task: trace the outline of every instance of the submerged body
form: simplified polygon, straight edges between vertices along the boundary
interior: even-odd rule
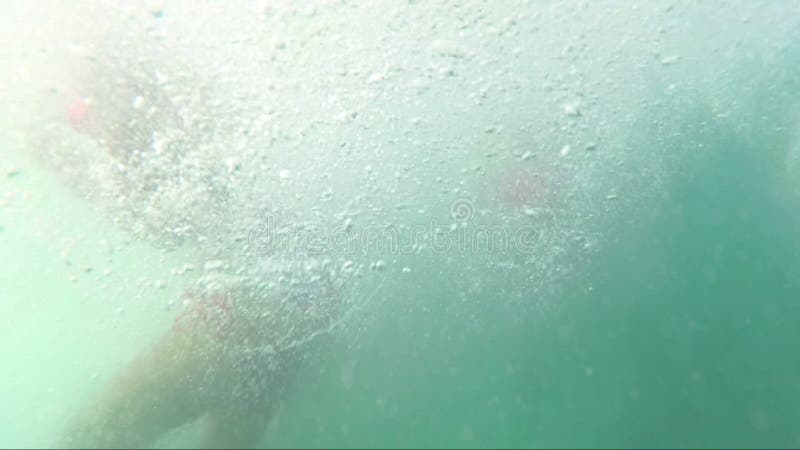
[[[237,185],[230,167],[213,158],[212,148],[204,139],[214,125],[213,115],[193,123],[170,96],[187,94],[191,88],[177,84],[164,85],[157,78],[167,67],[146,67],[131,63],[134,54],[114,54],[115,44],[106,42],[101,61],[74,61],[66,85],[60,131],[40,142],[39,155],[68,184],[103,207],[124,229],[162,248],[172,249],[188,243],[195,250],[204,274],[178,300],[181,310],[171,327],[153,345],[131,361],[111,382],[70,420],[58,445],[73,448],[125,448],[150,446],[167,431],[205,416],[208,425],[203,447],[256,447],[303,360],[343,318],[342,284],[348,275],[337,258],[308,253],[297,243],[268,252],[247,246],[239,236],[249,229],[228,215],[236,214],[230,192]],[[65,134],[80,138],[77,152],[60,152],[52,141]],[[260,238],[275,239],[274,233]]]
[[[331,262],[308,259],[279,265],[270,262],[271,271],[263,271],[253,278],[213,273],[199,280],[196,287],[184,295],[184,310],[175,320],[172,327],[149,349],[135,359],[68,425],[60,445],[72,448],[126,448],[148,446],[167,431],[206,415],[209,425],[203,447],[251,447],[257,445],[303,360],[312,352],[315,345],[334,329],[341,317],[342,304],[332,278],[336,274]]]

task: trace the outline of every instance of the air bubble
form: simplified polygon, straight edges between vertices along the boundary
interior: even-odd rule
[[[132,105],[134,109],[141,109],[145,102],[144,98],[141,96],[135,96],[132,102]]]
[[[582,115],[577,105],[573,104],[565,104],[563,108],[564,112],[567,116],[574,117],[578,117]]]

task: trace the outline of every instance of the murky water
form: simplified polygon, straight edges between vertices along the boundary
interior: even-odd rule
[[[2,20],[0,131],[0,368],[0,447],[136,445],[178,447],[209,445],[283,447],[676,447],[795,447],[800,445],[800,363],[795,348],[800,339],[800,246],[797,242],[800,198],[800,3],[790,0],[739,2],[347,2],[74,2],[10,2]]]

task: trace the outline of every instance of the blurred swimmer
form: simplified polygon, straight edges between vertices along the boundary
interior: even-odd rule
[[[308,351],[341,320],[343,310],[339,292],[343,273],[335,259],[296,251],[250,258],[228,251],[239,258],[234,264],[206,264],[205,274],[182,296],[185,309],[161,338],[121,370],[91,403],[70,420],[58,446],[78,448],[124,448],[152,446],[166,432],[202,417],[208,423],[203,448],[241,448],[258,446],[269,422]],[[63,164],[57,169],[77,172],[76,183],[85,183],[91,195],[105,195],[113,200],[111,208],[119,222],[154,240],[163,239],[178,241],[187,235],[185,229],[200,230],[206,235],[225,236],[212,230],[211,226],[227,226],[233,218],[218,220],[211,216],[228,198],[221,190],[233,183],[223,177],[219,188],[208,188],[204,178],[218,170],[215,158],[194,159],[188,164],[186,154],[201,147],[199,133],[171,109],[166,94],[141,72],[133,75],[123,67],[107,64],[101,68],[107,72],[79,76],[89,94],[65,98],[63,124],[92,139],[105,154],[88,156],[99,160],[87,165]],[[111,180],[108,184],[100,185],[83,180],[95,172],[82,172],[86,166]],[[142,100],[130,93],[147,96],[150,108],[142,108]],[[157,194],[175,203],[156,204]],[[167,230],[167,235],[146,234],[152,230]],[[223,249],[234,248],[232,244],[222,244]],[[110,162],[101,165],[103,156]]]

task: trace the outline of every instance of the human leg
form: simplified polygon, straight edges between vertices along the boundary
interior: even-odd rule
[[[193,315],[183,317],[180,331],[170,330],[151,348],[139,356],[120,372],[90,405],[70,422],[64,435],[62,445],[68,447],[139,447],[148,445],[165,432],[197,418],[208,409],[208,374],[213,373],[222,357],[224,343],[217,338],[219,321]]]

